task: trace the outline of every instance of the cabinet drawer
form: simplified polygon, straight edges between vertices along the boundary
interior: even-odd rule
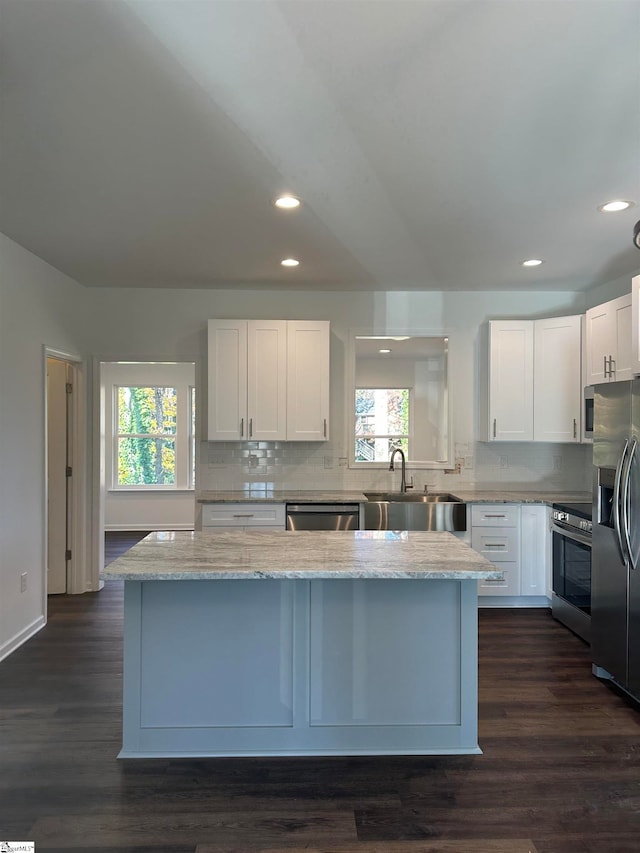
[[[504,576],[503,580],[482,579],[478,581],[478,596],[500,595],[507,596],[517,596],[520,594],[519,567],[517,561],[511,561],[496,564]]]
[[[489,527],[472,527],[472,534],[471,547],[491,562],[495,563],[509,561],[519,564],[519,533],[517,528],[494,529]]]
[[[520,506],[503,504],[493,505],[471,504],[471,526],[504,527],[517,527],[519,523]]]
[[[258,504],[225,504],[204,504],[202,510],[202,529],[223,527],[228,528],[261,527],[267,526],[285,529],[285,504],[262,503]]]

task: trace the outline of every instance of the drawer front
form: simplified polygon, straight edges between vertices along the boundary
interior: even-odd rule
[[[229,529],[251,527],[269,527],[281,529],[285,529],[285,504],[272,504],[268,503],[254,504],[225,504],[204,504],[202,510],[202,529],[223,527]]]
[[[492,505],[472,504],[471,509],[471,526],[512,527],[518,526],[520,517],[520,506],[509,505],[505,504]]]
[[[478,596],[500,595],[507,596],[516,596],[520,595],[519,571],[519,566],[517,562],[511,562],[497,563],[496,566],[503,572],[504,578],[503,580],[482,579],[478,581]]]
[[[513,562],[519,563],[519,537],[517,528],[472,527],[471,547],[492,563]]]

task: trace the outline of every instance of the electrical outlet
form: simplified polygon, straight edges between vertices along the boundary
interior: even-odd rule
[[[554,456],[553,459],[553,468],[556,472],[557,471],[561,470],[562,466],[562,457],[560,456]]]
[[[324,456],[324,467],[325,469],[329,469],[333,468],[333,457],[328,456]]]
[[[499,464],[501,468],[506,468],[509,466],[508,457],[506,456],[500,456],[499,459]]]
[[[27,588],[27,572],[23,572],[20,576],[20,592],[22,593],[26,592]]]
[[[467,469],[473,469],[474,465],[474,460],[473,456],[465,456],[464,459],[464,468]]]

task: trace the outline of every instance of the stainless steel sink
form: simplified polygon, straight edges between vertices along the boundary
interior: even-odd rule
[[[459,498],[451,493],[435,492],[430,493],[396,492],[364,492],[365,495],[369,501],[376,501],[381,502],[386,501],[420,503],[434,503],[453,502],[457,503],[461,502]]]
[[[434,493],[365,492],[368,501],[364,505],[364,528],[368,530],[395,530],[466,531],[466,504],[451,493]]]

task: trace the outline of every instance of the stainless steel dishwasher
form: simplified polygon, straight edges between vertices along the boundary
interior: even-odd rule
[[[360,504],[332,504],[310,503],[286,504],[286,529],[299,531],[322,530],[358,530],[360,526]]]

